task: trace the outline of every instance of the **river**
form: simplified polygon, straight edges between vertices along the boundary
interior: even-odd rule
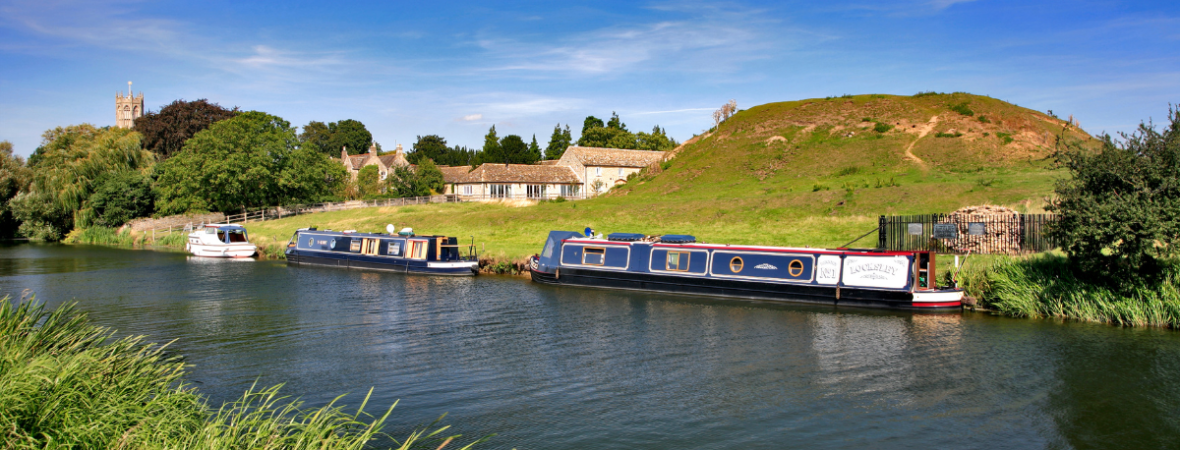
[[[216,404],[236,397],[257,380],[265,386],[285,382],[284,392],[319,406],[346,392],[345,404],[356,405],[373,386],[375,406],[400,401],[388,429],[395,430],[430,421],[445,412],[452,431],[469,437],[499,434],[481,448],[555,449],[1006,448],[1180,448],[1180,332],[996,317],[980,313],[930,314],[761,304],[538,285],[510,277],[446,278],[287,266],[281,261],[228,261],[191,259],[182,254],[82,246],[23,244],[0,247],[0,291],[18,297],[27,289],[51,306],[74,300],[98,324],[172,344],[191,364],[188,378]]]

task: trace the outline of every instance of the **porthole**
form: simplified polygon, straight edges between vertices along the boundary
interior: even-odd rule
[[[336,244],[336,239],[332,239],[329,244],[329,249],[334,249]]]
[[[732,273],[738,273],[742,271],[744,264],[744,262],[741,257],[733,257],[731,260],[729,266]]]
[[[788,266],[788,270],[791,276],[797,277],[803,274],[804,270],[804,264],[799,259],[795,259],[790,262]]]
[[[314,237],[309,237],[307,242],[307,246],[311,248],[314,244]]]

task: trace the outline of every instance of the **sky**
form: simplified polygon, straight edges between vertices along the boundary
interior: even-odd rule
[[[546,144],[555,124],[570,124],[576,138],[586,115],[608,118],[615,111],[632,131],[649,131],[657,124],[680,142],[712,127],[712,112],[733,98],[741,109],[765,103],[847,94],[913,94],[921,91],[970,92],[1075,119],[1091,134],[1133,131],[1142,121],[1166,122],[1170,104],[1180,103],[1180,1],[1003,1],[973,0],[746,2],[486,2],[116,1],[0,0],[0,140],[11,140],[18,155],[30,155],[47,129],[74,124],[114,125],[114,97],[132,81],[135,93],[144,92],[146,109],[155,110],[175,100],[207,99],[223,106],[265,111],[300,127],[311,121],[360,120],[387,151],[401,144],[408,150],[419,135],[440,134],[451,144],[480,148],[490,125],[501,135],[516,134]]]

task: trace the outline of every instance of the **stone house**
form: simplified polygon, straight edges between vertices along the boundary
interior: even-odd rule
[[[568,167],[575,172],[582,184],[583,192],[602,193],[618,185],[625,183],[628,176],[645,168],[661,162],[667,157],[667,151],[630,150],[592,147],[570,146],[555,165]]]
[[[399,144],[394,152],[378,156],[376,150],[376,145],[372,144],[367,153],[356,155],[349,155],[346,149],[342,149],[341,157],[340,161],[348,170],[353,180],[357,179],[360,169],[369,165],[377,165],[380,180],[385,180],[393,171],[397,166],[411,166],[404,154],[401,144]]]
[[[470,166],[460,166],[454,167],[440,166],[446,185],[446,194],[455,194],[462,198],[483,198],[487,199],[506,198],[551,199],[561,196],[567,198],[581,196],[581,181],[569,167],[552,165],[537,165],[486,163],[472,170]]]

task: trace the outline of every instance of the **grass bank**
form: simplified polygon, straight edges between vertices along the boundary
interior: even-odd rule
[[[382,430],[392,412],[393,405],[376,417],[364,412],[369,396],[364,397],[354,414],[337,400],[318,408],[306,408],[301,402],[281,395],[278,387],[252,388],[236,400],[214,408],[184,380],[184,364],[179,356],[166,351],[166,347],[147,343],[142,336],[116,339],[112,330],[90,324],[85,314],[68,305],[49,311],[33,301],[12,302],[7,298],[0,302],[0,437],[6,449],[61,448],[96,449],[231,449],[254,448],[283,449],[363,449],[379,445],[391,448],[434,448],[459,436],[444,436],[447,427],[435,423],[403,433],[395,438]]]
[[[1171,263],[1157,281],[1129,280],[1110,283],[1097,283],[1076,272],[1063,254],[1048,253],[1021,258],[997,257],[985,262],[979,261],[961,274],[961,285],[985,307],[1010,317],[1051,318],[1096,322],[1122,326],[1144,326],[1180,328],[1180,265]]]

